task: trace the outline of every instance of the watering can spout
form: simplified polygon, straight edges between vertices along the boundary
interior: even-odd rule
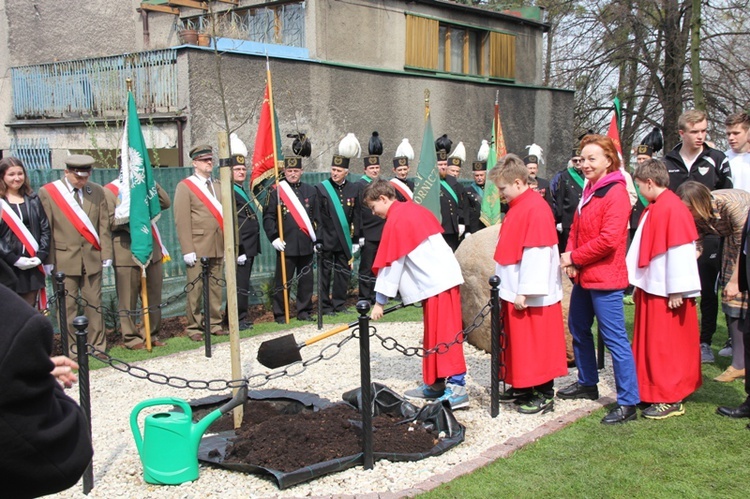
[[[247,385],[243,385],[237,392],[232,399],[222,406],[207,415],[193,426],[192,431],[192,437],[195,442],[199,442],[208,427],[220,417],[246,401],[248,390]]]

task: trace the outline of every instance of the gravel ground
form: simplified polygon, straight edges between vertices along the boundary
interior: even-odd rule
[[[494,419],[489,416],[490,355],[466,344],[465,354],[468,367],[467,386],[471,401],[471,407],[454,413],[459,422],[466,426],[466,440],[461,444],[440,456],[413,462],[391,463],[383,460],[376,462],[373,470],[366,471],[357,467],[280,491],[270,478],[240,473],[201,464],[199,480],[177,486],[158,486],[144,483],[142,469],[129,424],[130,412],[136,403],[153,397],[201,398],[211,393],[204,391],[174,389],[132,377],[110,368],[94,371],[91,376],[91,388],[94,455],[94,488],[88,496],[83,496],[81,483],[53,497],[127,498],[294,497],[357,495],[414,495],[406,491],[429,481],[443,481],[463,463],[462,472],[471,470],[469,463],[486,451],[524,436],[543,434],[572,412],[580,416],[601,406],[599,402],[584,400],[567,401],[556,399],[554,413],[527,416],[518,414],[511,404],[501,404],[499,416]],[[334,359],[314,364],[298,376],[278,378],[259,388],[273,388],[311,392],[337,402],[344,392],[359,386],[359,350],[357,340],[351,340]],[[150,371],[192,379],[231,379],[229,344],[214,345],[213,358],[205,358],[203,348],[141,362],[137,365]],[[421,380],[421,358],[407,358],[374,342],[371,346],[372,381],[383,383],[398,393],[417,386]],[[394,336],[404,345],[418,345],[422,334],[422,323],[376,323],[379,333]],[[241,355],[244,375],[267,371],[255,361],[259,343],[287,332],[241,340]],[[609,365],[601,374],[600,394],[609,394],[615,385]],[[319,333],[315,325],[310,325],[292,330],[298,342]],[[340,336],[302,349],[304,359],[315,356],[324,345],[341,340]],[[557,380],[556,387],[562,387],[575,380],[575,369],[570,369],[568,376]],[[75,388],[68,392],[76,399],[78,394]]]

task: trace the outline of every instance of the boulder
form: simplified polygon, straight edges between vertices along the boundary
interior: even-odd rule
[[[495,263],[493,258],[499,234],[500,225],[495,225],[481,230],[473,234],[461,243],[455,254],[463,272],[464,283],[461,287],[463,322],[464,329],[469,327],[474,321],[485,305],[489,302],[490,294],[489,278],[495,274]],[[491,330],[489,314],[479,327],[469,335],[468,342],[472,345],[487,352],[491,352]],[[567,361],[573,362],[572,337],[569,332],[567,322],[572,284],[567,277],[563,277],[563,316],[566,339]]]

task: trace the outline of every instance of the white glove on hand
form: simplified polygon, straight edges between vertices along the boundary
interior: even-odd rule
[[[360,237],[359,240],[359,246],[362,247],[365,245],[365,239],[364,237]]]
[[[39,265],[40,261],[38,258],[30,258],[21,256],[13,265],[22,270],[26,270],[34,268],[35,266]]]
[[[466,233],[465,235],[465,239],[469,239],[472,234],[473,233]]]
[[[194,252],[187,254],[183,255],[183,259],[186,265],[190,267],[192,267],[196,264],[197,258],[197,256],[195,252]]]
[[[560,223],[556,224],[556,228],[557,232],[562,233],[563,230],[562,225],[563,224]]]
[[[241,266],[244,266],[247,260],[247,256],[243,254],[244,255],[240,255],[237,259],[237,264]]]
[[[313,246],[313,250],[316,255],[319,251],[318,252],[318,248],[317,244],[314,244]]]
[[[281,252],[285,251],[285,249],[286,243],[279,238],[276,238],[273,242],[272,240],[272,245],[276,250]]]
[[[113,260],[111,259],[107,259],[102,261],[102,266],[103,268],[107,268],[111,267]]]
[[[466,228],[465,225],[461,224],[460,223],[458,227],[459,231],[459,238],[463,236],[464,233]]]
[[[45,273],[48,276],[52,276],[52,273],[54,269],[54,265],[50,264],[43,266]]]
[[[352,245],[352,255],[356,254],[358,253],[360,249],[360,245],[355,243],[353,244]]]
[[[33,257],[29,259],[32,260],[28,263],[33,263],[35,268],[42,264],[41,260],[37,257]]]

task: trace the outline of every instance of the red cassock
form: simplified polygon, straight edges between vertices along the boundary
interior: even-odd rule
[[[420,205],[410,202],[405,203],[394,202],[388,212],[377,254],[373,266],[373,274],[378,275],[379,271],[411,253],[432,236],[442,233],[443,229],[431,212]],[[463,328],[459,286],[453,286],[422,300],[424,329],[423,347],[428,350],[440,343],[452,343]],[[438,379],[466,372],[466,367],[462,344],[454,344],[444,353],[434,353],[423,358],[423,381],[427,384],[434,384]],[[436,279],[442,267],[437,259],[434,263]],[[430,288],[433,283],[425,281],[423,289]],[[448,251],[450,258],[454,258],[452,252]]]
[[[517,388],[525,388],[540,385],[567,373],[566,352],[561,301],[541,306],[529,306],[524,310],[516,310],[512,302],[502,299],[501,303],[504,330],[506,334],[506,343],[503,358],[505,366],[505,381]],[[510,208],[502,225],[494,259],[501,266],[513,266],[521,263],[527,248],[548,248],[557,256],[557,236],[553,217],[549,206],[540,195],[530,189],[510,202]],[[520,274],[520,283],[532,279],[549,279],[549,275],[526,275]],[[559,264],[555,258],[555,265],[547,267],[547,272],[559,272]]]
[[[635,294],[635,307],[633,349],[641,401],[652,403],[672,403],[682,400],[700,387],[702,382],[700,359],[700,338],[695,298],[684,298],[681,306],[676,309],[668,309],[668,297],[653,295],[637,287]],[[649,266],[654,258],[667,252],[671,249],[684,245],[696,240],[698,236],[692,216],[680,199],[668,189],[658,196],[655,202],[649,204],[641,219],[643,225],[637,262],[640,268]]]

